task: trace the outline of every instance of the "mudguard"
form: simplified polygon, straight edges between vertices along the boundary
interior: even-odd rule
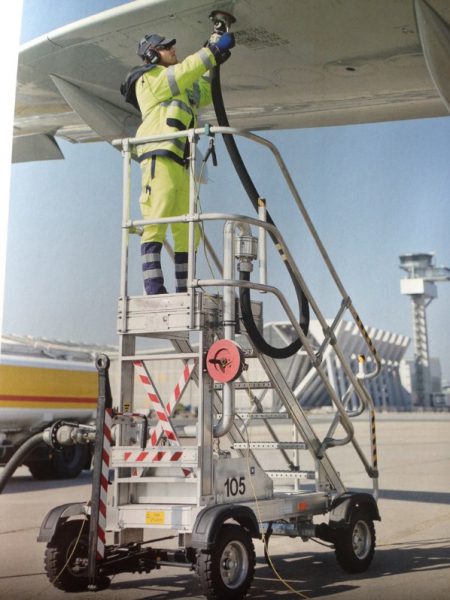
[[[356,492],[347,492],[334,500],[332,504],[329,520],[330,527],[335,528],[341,528],[349,525],[354,509],[364,509],[367,515],[370,519],[380,521],[381,519],[376,501],[372,495],[368,493]]]
[[[38,542],[49,542],[53,537],[60,522],[72,516],[76,516],[80,515],[87,516],[85,510],[86,503],[70,503],[55,507],[48,512],[42,523],[37,539]]]
[[[192,533],[192,547],[203,550],[208,551],[213,547],[217,540],[218,533],[221,526],[227,519],[232,519],[248,531],[253,538],[260,538],[259,525],[256,517],[254,513],[249,507],[233,504],[227,504],[208,507],[202,510],[197,516]]]

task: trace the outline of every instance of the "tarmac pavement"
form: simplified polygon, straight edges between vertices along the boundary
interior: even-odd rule
[[[274,536],[270,541],[269,552],[279,574],[295,592],[287,589],[266,564],[261,541],[255,541],[257,557],[256,573],[248,598],[255,599],[281,598],[286,599],[303,598],[347,600],[448,600],[450,596],[450,414],[446,413],[382,414],[377,421],[380,475],[380,492],[379,505],[382,521],[376,523],[377,547],[372,565],[366,573],[351,576],[342,571],[335,559],[333,550],[309,541]],[[65,502],[84,501],[90,497],[91,473],[85,473],[76,480],[53,482],[35,482],[26,469],[21,467],[0,496],[0,597],[5,600],[47,600],[76,598],[80,600],[150,600],[203,599],[195,575],[186,569],[165,567],[146,575],[123,574],[114,577],[109,589],[99,592],[65,593],[54,588],[46,578],[43,567],[44,545],[36,542],[40,524],[49,509]],[[351,489],[369,489],[370,482],[360,468],[350,448],[336,449],[336,463],[346,485]],[[356,428],[364,449],[370,453],[366,422],[357,421]],[[317,430],[327,431],[324,418],[312,417]]]

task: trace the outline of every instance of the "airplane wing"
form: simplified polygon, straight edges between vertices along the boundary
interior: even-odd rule
[[[128,72],[141,61],[136,55],[137,42],[148,32],[157,32],[177,39],[178,56],[182,57],[199,49],[211,33],[210,12],[217,9],[228,11],[237,18],[233,28],[237,43],[231,58],[222,68],[222,89],[230,123],[234,126],[249,129],[297,128],[440,116],[447,115],[450,109],[450,4],[445,0],[224,0],[137,0],[61,28],[24,45],[20,50],[16,98],[13,161],[63,158],[56,137],[79,143],[133,136],[140,121],[140,114],[122,99],[119,89]],[[212,108],[203,113],[204,122],[216,122]]]

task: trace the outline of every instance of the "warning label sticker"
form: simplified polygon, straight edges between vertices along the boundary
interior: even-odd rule
[[[163,511],[148,511],[147,513],[146,511],[146,516],[145,520],[146,524],[157,525],[164,525],[165,523],[165,512]]]

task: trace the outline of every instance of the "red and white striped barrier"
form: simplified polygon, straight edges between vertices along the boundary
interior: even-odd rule
[[[156,446],[163,434],[170,442],[179,443],[175,432],[170,421],[170,417],[180,401],[190,379],[196,362],[192,360],[187,362],[183,370],[183,372],[171,395],[165,404],[161,403],[164,407],[164,414],[156,413],[159,419],[158,424],[152,430],[150,434],[150,441],[152,446]]]
[[[192,375],[195,365],[195,360],[188,360],[185,365],[182,373],[173,391],[172,395],[169,399],[165,406],[167,414],[171,415],[180,401],[183,394]]]
[[[155,410],[158,421],[157,425],[151,430],[149,437],[151,446],[156,446],[163,436],[168,440],[171,445],[180,445],[179,439],[171,422],[170,417],[180,401],[192,375],[195,365],[195,360],[188,360],[185,365],[182,373],[172,393],[167,402],[163,402],[150,376],[146,367],[142,361],[136,361],[133,363],[139,378],[144,387],[151,404],[151,409]],[[188,476],[192,470],[183,468],[184,475]]]
[[[112,448],[112,463],[113,467],[144,467],[152,465],[155,466],[155,463],[162,464],[166,466],[179,466],[180,461],[186,466],[192,467],[197,465],[198,452],[196,448],[176,447],[161,447],[161,449],[141,450],[118,448]]]
[[[97,560],[104,559],[106,538],[105,534],[106,528],[107,493],[109,481],[109,475],[111,451],[111,438],[112,416],[112,409],[108,407],[105,411],[105,417],[103,431],[102,461],[101,470],[100,490],[99,507],[97,545],[97,551],[96,556]]]

